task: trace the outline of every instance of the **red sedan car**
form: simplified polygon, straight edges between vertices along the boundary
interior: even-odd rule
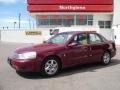
[[[73,32],[68,32],[60,33],[49,39],[46,43],[42,44],[35,45],[27,47],[20,48],[16,50],[8,57],[8,61],[11,66],[17,71],[22,72],[41,72],[43,75],[48,76],[52,76],[57,74],[60,69],[73,66],[75,65],[82,64],[97,62],[101,62],[104,65],[106,65],[110,63],[112,57],[115,56],[116,52],[116,49],[115,44],[113,41],[109,41],[107,40],[101,35],[97,33],[93,32],[85,32],[75,31]]]

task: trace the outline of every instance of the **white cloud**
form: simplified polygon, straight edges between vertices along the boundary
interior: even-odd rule
[[[13,24],[15,21],[18,25],[19,21],[18,18],[14,17],[9,17],[6,19],[7,18],[1,19],[1,22],[5,23],[9,23]],[[22,18],[20,22],[22,23],[20,24],[28,24],[29,22],[29,20],[23,19]]]
[[[14,27],[14,22],[16,22],[15,27],[16,25],[16,30],[18,28],[19,24],[19,22],[18,17],[14,17],[10,16],[11,17],[4,18],[0,18],[0,29],[4,29],[1,27],[9,27],[9,29],[13,29]],[[23,29],[30,28],[29,23],[31,23],[31,27],[34,27],[35,27],[35,22],[31,17],[29,22],[29,18],[25,17],[27,18],[24,17],[24,19],[22,16],[21,20],[20,24],[21,22],[21,29]],[[34,25],[34,26],[33,26],[33,25]]]
[[[0,3],[15,3],[19,0],[0,0]]]
[[[0,22],[0,29],[3,27],[9,27],[9,29],[13,29],[14,27],[14,22],[16,22],[16,29],[17,29],[19,24],[19,20],[16,18],[10,18],[6,19],[1,19]],[[25,19],[21,19],[21,23],[20,21],[21,25],[21,29],[26,28],[24,29],[29,28],[29,20]]]
[[[14,19],[10,18],[12,19],[3,19],[2,21],[6,23],[15,23],[13,22],[19,23],[19,20],[18,19]],[[29,23],[28,20],[21,20],[20,22],[23,24],[28,24]]]
[[[23,0],[23,3],[27,4],[27,0]]]
[[[27,4],[27,0],[0,0],[0,3],[7,4],[13,4],[18,3]]]

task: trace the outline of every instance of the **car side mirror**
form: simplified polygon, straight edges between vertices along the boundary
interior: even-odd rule
[[[73,42],[69,44],[68,47],[74,47],[78,45],[76,42]]]
[[[46,41],[43,41],[43,43],[46,43]]]

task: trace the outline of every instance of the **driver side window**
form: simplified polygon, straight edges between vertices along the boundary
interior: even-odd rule
[[[80,34],[75,36],[73,41],[77,43],[79,44],[77,45],[86,45],[87,43],[87,34]]]

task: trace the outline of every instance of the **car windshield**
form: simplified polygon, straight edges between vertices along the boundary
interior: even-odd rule
[[[60,33],[62,34],[58,34],[51,38],[47,41],[48,43],[61,44],[65,44],[72,36],[72,34],[66,33]]]

